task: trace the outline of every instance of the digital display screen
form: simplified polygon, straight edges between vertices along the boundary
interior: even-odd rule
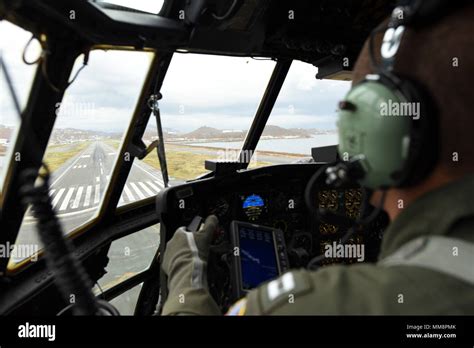
[[[243,203],[243,208],[246,209],[252,207],[261,207],[265,205],[264,202],[264,201],[261,196],[254,194],[247,197],[246,198]]]
[[[272,232],[244,226],[239,226],[239,233],[240,255],[242,279],[242,288],[245,290],[253,289],[262,283],[273,278],[277,277],[279,273],[274,243],[274,237]]]
[[[252,195],[242,197],[242,207],[245,214],[249,221],[256,221],[261,215],[264,210],[265,206],[265,202],[263,198],[259,195],[255,194],[250,194]]]

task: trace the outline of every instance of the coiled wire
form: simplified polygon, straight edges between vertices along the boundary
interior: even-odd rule
[[[26,206],[30,205],[33,216],[38,220],[36,226],[41,241],[44,246],[44,251],[48,267],[54,274],[56,284],[60,292],[68,303],[74,298],[75,304],[72,309],[75,315],[100,315],[100,307],[91,289],[92,285],[90,280],[82,265],[78,260],[73,253],[73,249],[72,242],[63,236],[62,228],[59,221],[54,212],[49,194],[49,181],[50,175],[47,166],[43,164],[44,172],[37,176],[36,170],[28,169],[21,173],[21,177],[22,185],[19,192],[21,197],[21,202]]]

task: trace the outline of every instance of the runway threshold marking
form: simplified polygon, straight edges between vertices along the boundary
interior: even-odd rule
[[[66,194],[66,195],[59,209],[61,211],[66,210],[70,200],[71,196],[72,196],[75,189],[74,187],[71,187]]]

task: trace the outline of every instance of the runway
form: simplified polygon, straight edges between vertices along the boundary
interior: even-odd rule
[[[51,177],[49,194],[52,200],[53,207],[66,234],[95,217],[107,188],[117,155],[117,150],[103,142],[97,141],[69,160],[53,173]],[[124,205],[156,195],[164,186],[160,171],[135,159],[119,202],[119,206]],[[28,209],[15,244],[39,244],[34,218]]]
[[[83,213],[88,210],[95,210],[100,203],[110,179],[117,153],[115,149],[101,142],[95,142],[55,172],[52,177],[50,191],[53,206],[59,217],[72,216],[78,213]],[[120,199],[119,205],[123,205],[155,195],[164,187],[160,171],[138,161],[135,161]]]

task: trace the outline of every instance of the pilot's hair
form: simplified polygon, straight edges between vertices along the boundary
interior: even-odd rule
[[[417,30],[411,29],[406,31],[396,58],[395,72],[402,74],[423,84],[436,103],[439,113],[439,128],[441,147],[438,165],[449,172],[460,174],[474,173],[474,35],[472,31],[474,20],[474,2],[466,6],[451,13],[432,25]],[[367,74],[372,72],[369,56],[369,44],[367,40],[355,65],[353,83],[361,81]],[[383,31],[374,37],[374,49],[376,61],[380,62],[380,46],[383,35]],[[458,153],[458,162],[453,160]]]

